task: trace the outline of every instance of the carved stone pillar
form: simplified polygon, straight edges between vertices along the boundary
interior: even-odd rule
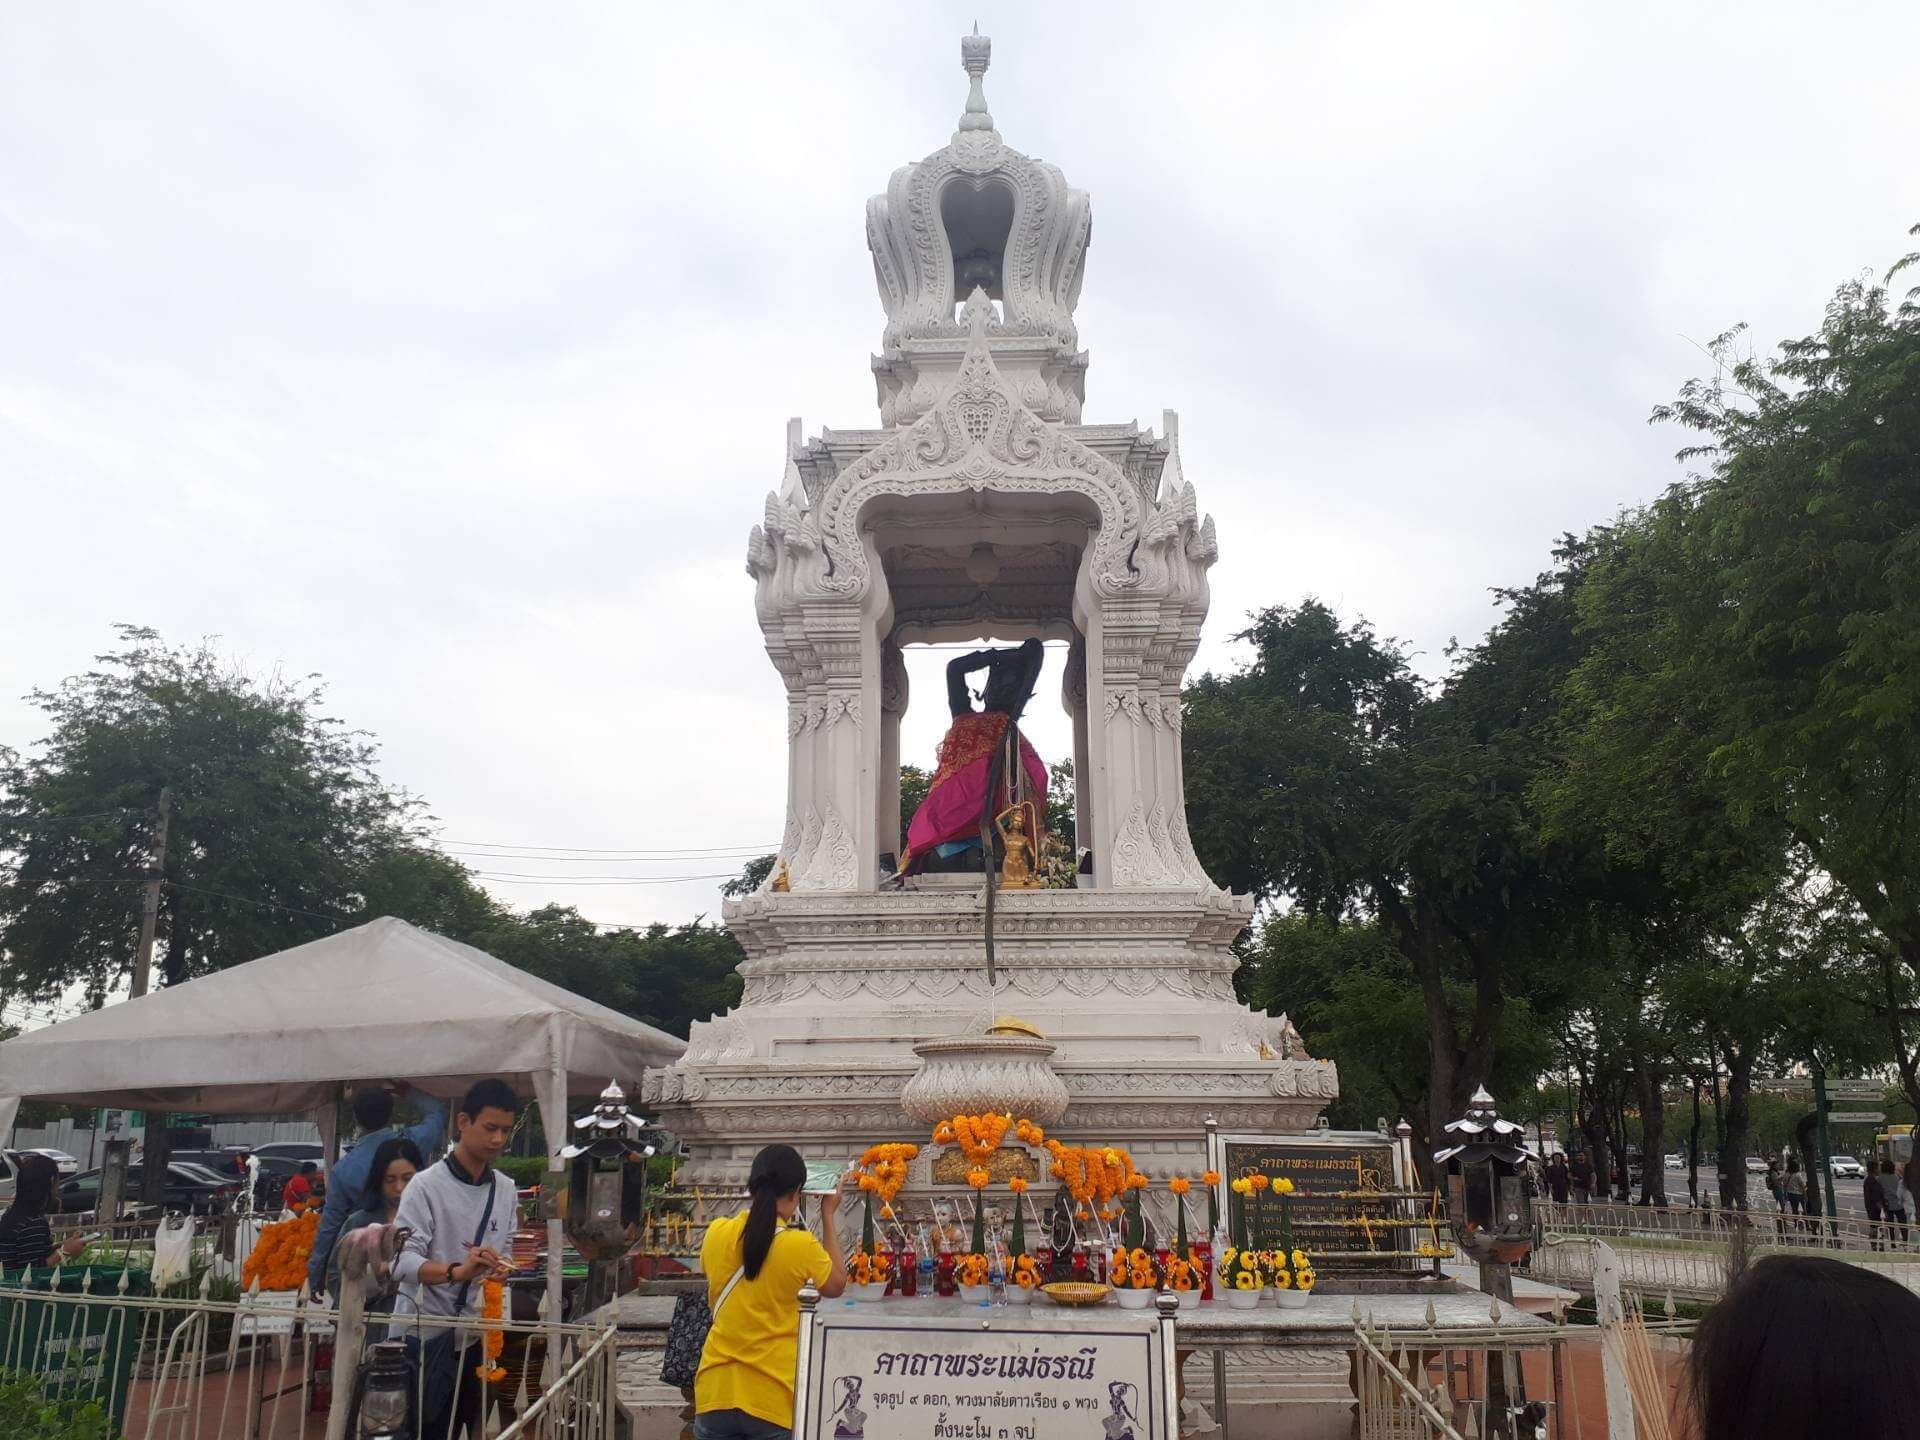
[[[901,812],[900,771],[900,730],[902,718],[909,704],[909,678],[900,646],[889,640],[881,648],[879,763],[877,779],[876,840],[878,853],[899,855],[903,844],[904,826],[908,819]]]

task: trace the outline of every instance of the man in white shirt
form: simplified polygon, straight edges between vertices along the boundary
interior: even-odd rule
[[[517,1223],[515,1185],[492,1166],[512,1136],[519,1101],[509,1086],[497,1078],[479,1081],[466,1093],[454,1118],[455,1145],[445,1159],[414,1176],[402,1196],[395,1223],[411,1233],[393,1268],[400,1285],[395,1330],[406,1331],[404,1317],[412,1315],[479,1318],[483,1281],[512,1271],[507,1255]],[[462,1432],[480,1440],[484,1388],[476,1373],[479,1357],[472,1332],[464,1327],[422,1327],[408,1341],[419,1348],[424,1412],[418,1433],[438,1438]]]

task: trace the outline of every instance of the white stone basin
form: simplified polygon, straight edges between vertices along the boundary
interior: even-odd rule
[[[901,1107],[912,1120],[930,1126],[959,1114],[1006,1113],[1047,1127],[1056,1123],[1069,1107],[1068,1091],[1050,1063],[1056,1047],[1046,1040],[1026,1036],[987,1034],[936,1039],[913,1046],[922,1068],[906,1083],[901,1095]]]

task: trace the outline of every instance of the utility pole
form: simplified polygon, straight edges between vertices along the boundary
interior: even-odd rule
[[[131,980],[131,999],[148,993],[166,856],[172,801],[171,787],[163,787],[158,799],[155,844],[151,875],[145,888],[140,938]],[[168,1113],[163,1110],[147,1110],[141,1186],[145,1203],[163,1206],[169,1169]]]
[[[156,936],[160,897],[167,848],[172,802],[171,787],[162,787],[157,804],[158,815],[152,871],[145,888],[140,937],[131,980],[131,998],[137,998],[148,993],[153,952]]]

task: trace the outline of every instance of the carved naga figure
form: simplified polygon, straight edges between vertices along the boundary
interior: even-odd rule
[[[910,822],[902,874],[926,871],[981,871],[985,862],[981,853],[982,818],[987,812],[989,787],[993,788],[992,814],[1024,801],[1039,801],[1047,792],[1047,770],[1025,737],[1019,737],[1019,766],[1005,764],[1004,742],[1034,691],[1044,656],[1040,640],[1031,638],[1019,646],[970,652],[949,663],[946,677],[952,722],[938,749],[937,766],[927,795]],[[980,710],[974,710],[966,678],[982,669],[988,671]],[[1037,832],[1025,837],[1038,856],[1041,838]]]

